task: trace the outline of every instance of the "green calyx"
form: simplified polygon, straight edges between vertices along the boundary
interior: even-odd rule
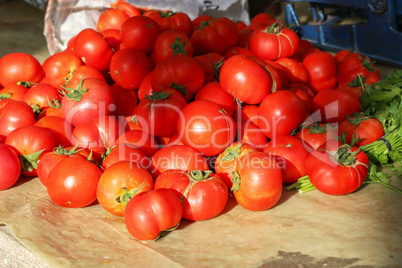
[[[0,94],[0,100],[9,99],[11,98],[11,94],[9,93],[7,94]]]
[[[77,153],[83,149],[81,149],[77,150],[78,146],[77,145],[69,150],[64,148],[60,145],[59,146],[54,148],[53,151],[56,155],[65,155],[70,156]]]
[[[131,199],[133,197],[143,188],[144,184],[144,183],[140,185],[140,187],[129,190],[128,188],[124,187],[122,188],[123,192],[123,193],[116,198],[116,202],[121,203],[123,206],[125,208],[127,204]]]
[[[344,144],[338,148],[334,156],[338,163],[343,166],[350,166],[356,164],[357,160],[356,156],[360,151],[361,150],[357,150],[353,152],[352,153],[352,149],[353,148],[346,144]]]
[[[226,154],[222,159],[222,161],[234,161],[236,157],[238,157],[240,153],[241,145],[242,147],[243,143],[239,143],[239,144],[232,149],[233,148],[227,147],[225,150],[225,154]]]
[[[190,170],[188,173],[191,179],[195,180],[196,181],[200,181],[208,179],[209,177],[212,173],[212,171],[208,170],[204,171],[198,170]]]
[[[219,82],[220,80],[220,70],[223,65],[223,58],[224,60],[223,56],[219,61],[214,64],[214,79]]]
[[[47,96],[47,101],[50,108],[54,108],[58,109],[61,108],[61,104],[60,101],[57,100],[53,98],[51,102]]]
[[[174,43],[169,46],[173,49],[173,55],[175,56],[180,53],[181,54],[187,55],[187,53],[185,49],[184,48],[186,44],[184,40],[182,38],[176,37]]]
[[[326,132],[327,130],[328,125],[327,124],[322,126],[321,125],[317,123],[314,123],[310,125],[306,128],[309,130],[309,134],[321,134]]]
[[[361,123],[366,120],[372,117],[366,116],[362,113],[355,113],[347,117],[347,120],[348,122],[356,127]]]
[[[26,155],[20,155],[18,156],[20,160],[21,164],[21,170],[25,172],[30,172],[32,171],[38,167],[38,163],[37,162],[44,149],[42,150],[41,150],[32,154]]]
[[[237,193],[240,189],[241,179],[239,173],[235,171],[233,171],[234,177],[232,178],[232,182],[233,184],[231,190],[232,191],[236,191]]]
[[[186,85],[185,87],[185,85],[181,85],[176,83],[173,83],[169,85],[169,87],[175,89],[180,92],[183,96],[187,97]]]
[[[89,90],[87,89],[82,89],[83,79],[81,78],[77,89],[70,88],[64,87],[62,87],[63,89],[68,91],[70,93],[65,93],[63,90],[61,93],[66,96],[71,100],[78,102],[82,99],[83,94],[87,92]]]
[[[157,101],[158,100],[164,100],[168,98],[172,93],[165,93],[163,89],[161,92],[154,91],[153,90],[151,95],[145,95],[145,97],[149,99],[153,102]]]
[[[168,18],[172,16],[172,15],[176,13],[170,10],[169,10],[165,12],[163,11],[159,11],[160,16],[163,18]]]
[[[364,76],[360,76],[362,75],[358,74],[355,79],[354,79],[347,85],[350,87],[360,87],[360,85],[363,89],[364,88],[364,84],[366,80],[366,77]]]
[[[35,115],[39,115],[42,111],[42,110],[39,106],[38,104],[35,104],[31,105],[31,106]]]
[[[274,23],[269,27],[264,30],[267,33],[271,33],[276,34],[282,31],[283,27],[284,26],[279,23],[280,22],[276,22]]]
[[[371,72],[375,72],[374,62],[375,64],[375,62],[370,60],[368,57],[365,57],[362,61],[362,63],[363,67],[364,67]]]

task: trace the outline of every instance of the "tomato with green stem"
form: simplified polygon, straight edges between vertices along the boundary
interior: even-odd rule
[[[193,26],[192,22],[190,18],[186,13],[180,12],[174,12],[170,10],[166,11],[161,11],[153,9],[149,9],[143,13],[143,16],[153,18],[160,26],[162,32],[172,30],[179,30],[186,34],[189,38],[193,31]]]
[[[169,57],[174,56],[178,54],[182,54],[192,56],[193,54],[193,48],[189,37],[183,31],[177,30],[167,30],[159,34],[155,42],[153,56],[157,63],[161,62]]]

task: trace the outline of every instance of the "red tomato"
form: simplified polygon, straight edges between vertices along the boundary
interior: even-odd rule
[[[72,75],[67,84],[67,88],[77,88],[81,80],[83,80],[87,78],[95,78],[104,81],[106,80],[100,71],[92,67],[85,65],[84,65],[77,68]]]
[[[63,118],[55,116],[45,116],[37,121],[34,125],[35,126],[43,127],[44,128],[48,130],[53,136],[55,140],[55,146],[60,146],[58,145],[65,147],[71,146],[70,138],[73,130],[72,126]]]
[[[304,59],[302,63],[308,73],[308,86],[316,93],[323,90],[336,88],[337,83],[336,72],[336,67],[334,57],[327,52],[319,51],[308,54]]]
[[[245,24],[246,23],[240,20],[236,20],[238,21],[234,21],[236,26],[237,30],[240,31],[246,28],[248,26]]]
[[[334,128],[333,128],[328,124],[312,123],[314,124],[303,125],[302,129],[298,132],[297,137],[298,137],[308,144],[315,150],[316,150],[329,140],[336,139],[338,135]]]
[[[366,78],[364,77],[358,76],[349,83],[347,83],[339,84],[337,88],[335,89],[340,90],[348,91],[352,93],[360,100],[361,97],[367,84],[366,82],[365,84]]]
[[[152,94],[153,89],[151,84],[153,72],[153,70],[146,75],[145,76],[141,82],[139,87],[138,90],[138,97],[140,101],[147,95]]]
[[[336,140],[331,140],[315,151],[311,153],[306,162],[306,170],[312,184],[320,191],[326,194],[333,195],[344,195],[355,191],[363,184],[368,172],[368,159],[367,155],[356,147],[351,147],[348,145],[344,145],[340,142]]]
[[[250,104],[259,104],[271,91],[275,91],[277,87],[272,74],[268,66],[269,64],[262,61],[255,57],[243,55],[235,55],[227,60],[223,65],[220,72],[220,82],[223,89],[228,92],[238,100]]]
[[[13,84],[0,89],[0,102],[5,99],[12,99],[14,100],[23,101],[23,99],[28,90],[28,88],[20,85],[14,84]]]
[[[223,109],[217,104],[213,102],[205,100],[196,100],[186,105],[182,110],[182,115],[179,119],[177,126],[178,133],[182,136],[183,143],[194,148],[206,156],[211,156],[219,154],[221,152],[234,141],[236,128],[233,118]]]
[[[110,67],[110,73],[113,80],[122,87],[126,89],[138,89],[143,78],[154,68],[152,60],[141,50],[136,48],[124,48],[115,53],[111,60]]]
[[[166,11],[166,12],[153,9],[150,9],[144,12],[143,16],[149,17],[155,20],[160,26],[162,31],[175,30],[179,30],[183,32],[188,36],[192,35],[193,30],[193,26],[192,22],[190,18],[186,13],[180,12]]]
[[[350,145],[354,138],[358,141],[352,146],[359,147],[364,146],[377,140],[384,135],[384,131],[383,126],[381,122],[375,118],[368,117],[361,114],[356,114],[358,115],[349,116],[342,122],[340,124],[338,128],[339,134],[341,136],[346,135],[346,143]]]
[[[211,19],[210,21],[205,21],[200,24],[200,27],[195,28],[195,29],[191,36],[191,41],[193,45],[195,55],[199,55],[211,52],[216,52],[222,54],[237,43],[238,37],[238,32],[235,23],[231,20],[225,17],[220,17],[215,19]]]
[[[142,130],[154,136],[161,137],[170,137],[177,133],[177,124],[178,120],[181,115],[181,110],[185,107],[187,103],[182,94],[174,89],[168,88],[160,92],[153,92],[152,95],[148,95],[140,101],[135,112],[137,120]]]
[[[306,69],[302,64],[302,63],[297,61],[290,58],[282,58],[275,61],[285,67],[289,79],[289,83],[298,83],[307,84],[308,80],[308,73]]]
[[[273,15],[266,13],[262,12],[257,14],[250,20],[250,24],[257,23],[261,23],[266,25],[270,25],[276,22],[277,20]]]
[[[183,202],[183,213],[182,217],[187,220],[196,221],[208,220],[217,216],[222,212],[225,207],[228,197],[228,189],[220,176],[209,171],[192,170],[188,171],[180,170],[167,170],[158,176],[155,182],[155,189],[164,188],[173,190]]]
[[[249,42],[250,36],[254,31],[255,30],[248,27],[246,27],[246,28],[240,31],[239,30],[239,35],[238,40],[235,45],[235,46],[242,47],[246,49],[249,49]],[[263,25],[262,27],[264,27]]]
[[[339,84],[349,83],[359,75],[365,78],[365,82],[369,84],[376,83],[381,80],[381,73],[376,67],[374,63],[368,57],[364,57],[358,53],[351,53],[345,56],[343,60],[338,63],[337,68],[337,79]]]
[[[157,64],[168,58],[175,55],[179,54],[183,54],[191,56],[193,55],[193,48],[189,37],[183,31],[177,30],[168,30],[159,34],[155,42],[154,48],[154,52],[153,54]]]
[[[276,138],[276,139],[269,142],[266,148],[264,148],[264,152],[272,156],[277,160],[278,164],[281,164],[282,170],[282,175],[283,183],[287,183],[291,184],[296,182],[299,178],[306,175],[306,165],[305,167],[306,160],[309,155],[311,151],[313,151],[312,147],[305,143],[299,138],[294,136],[288,135],[283,135]]]
[[[195,60],[200,64],[204,71],[205,78],[204,83],[215,81],[219,81],[219,73],[221,68],[224,61],[224,57],[220,54],[215,52],[210,52],[210,53],[199,55],[194,57],[194,61]]]
[[[352,93],[348,91],[344,91],[332,89],[320,91],[313,100],[312,104],[312,108],[313,112],[312,116],[315,122],[330,123],[340,123],[345,120],[347,116],[352,114],[356,112],[360,112],[360,102],[358,98]]]
[[[236,121],[240,121],[244,123],[249,122],[251,122],[258,126],[258,115],[259,105],[249,105],[245,104],[247,105],[242,106],[240,111],[240,115],[237,115],[234,117]]]
[[[141,14],[140,10],[135,6],[122,0],[123,1],[118,1],[110,4],[112,8],[115,8],[123,11],[129,15],[130,17],[135,16],[140,16]]]
[[[148,156],[150,157],[155,154],[158,150],[158,146],[157,142],[155,138],[149,134],[140,130],[129,130],[119,136],[115,143],[116,145],[123,144],[128,144],[135,148],[139,148],[142,151]]]
[[[49,84],[36,84],[28,90],[23,99],[23,101],[30,105],[38,115],[43,109],[49,108],[52,102],[55,101],[60,101],[61,99],[61,94],[58,90],[58,89],[54,87]]]
[[[266,210],[274,206],[280,199],[282,192],[282,171],[275,159],[268,155],[262,152],[254,152],[245,155],[241,158],[239,163],[236,168],[236,176],[232,179],[233,183],[232,190],[238,204],[242,206],[243,208],[254,211],[259,211]]]
[[[154,91],[160,92],[164,89],[169,88],[173,88],[177,90],[185,96],[186,101],[189,101],[196,92],[203,86],[205,77],[204,72],[200,64],[190,56],[182,54],[177,55],[169,58],[157,65],[153,72],[151,80],[151,84]]]
[[[302,39],[300,39],[299,42],[299,48],[295,55],[297,55],[301,62],[302,62],[307,55],[313,52],[319,51],[320,50],[316,49],[310,41]]]
[[[96,199],[96,192],[101,173],[98,167],[94,164],[84,159],[70,157],[60,161],[60,162],[55,165],[48,176],[47,183],[47,189],[49,196],[54,203],[62,207],[75,208],[79,208],[87,206],[93,203]]]
[[[30,106],[24,102],[20,101],[10,100],[0,109],[0,137],[4,139],[7,136],[14,130],[24,126],[33,125],[35,122],[34,112]]]
[[[121,49],[122,47],[123,49],[121,38],[120,29],[108,29],[100,32],[101,34],[108,42],[113,49],[115,53]]]
[[[17,84],[19,82],[39,83],[44,76],[44,74],[42,66],[37,59],[33,56],[29,54],[25,53],[11,53],[3,56],[0,60],[0,84],[6,87],[13,84]]]
[[[110,114],[114,104],[113,94],[112,93],[109,85],[104,81],[94,78],[85,78],[77,88],[73,88],[62,98],[62,109],[65,119],[74,126],[89,122],[93,119],[106,114]]]
[[[235,176],[235,171],[240,159],[245,155],[252,152],[256,152],[258,151],[248,144],[239,142],[235,142],[230,145],[222,152],[217,157],[214,165],[215,171],[222,179],[226,185],[229,190],[232,188],[233,184],[232,180]]]
[[[235,100],[232,95],[229,94],[229,93],[222,89],[222,87],[220,83],[215,81],[216,82],[211,82],[205,83],[203,87],[197,92],[195,96],[195,100],[208,100],[216,103],[220,105],[228,114],[232,116],[233,115],[236,104]]]
[[[115,29],[120,30],[124,22],[131,16],[122,10],[115,8],[108,8],[101,13],[98,19],[96,27],[98,32],[101,32],[108,29]]]
[[[271,66],[274,68],[269,68],[275,80],[279,82],[279,85],[276,86],[276,90],[281,90],[284,86],[288,85],[289,81],[288,72],[286,68],[280,64],[275,61],[267,60],[263,60],[269,64],[268,67]],[[275,71],[278,73],[277,75],[275,72]]]
[[[154,185],[153,179],[148,171],[135,165],[128,161],[121,161],[113,164],[106,169],[101,176],[98,184],[96,193],[99,204],[107,211],[117,216],[124,216],[125,208],[130,199],[140,193],[152,190]]]
[[[20,161],[18,156],[15,152],[12,147],[4,144],[0,144],[0,191],[5,190],[13,186],[17,181],[20,176],[21,172],[21,166]]]
[[[71,52],[59,52],[49,57],[44,61],[43,65],[43,69],[45,73],[45,77],[49,80],[48,81],[51,85],[56,88],[67,85],[75,71],[81,66],[83,65],[81,58],[75,54]]]
[[[117,162],[124,161],[129,161],[134,167],[134,165],[144,169],[149,169],[149,159],[147,155],[138,148],[133,147],[129,144],[120,144],[113,147],[109,153],[107,150],[106,155],[102,163],[102,168],[105,170],[110,166]]]
[[[77,56],[81,58],[86,65],[93,67],[101,71],[108,69],[110,64],[110,61],[114,53],[107,40],[98,32],[90,28],[86,28],[79,32],[75,38],[74,47],[74,52]]]
[[[209,169],[207,162],[200,152],[193,148],[185,145],[172,145],[160,149],[152,156],[151,160],[150,171],[154,179],[155,179],[163,172],[169,169],[192,170],[196,170],[198,169],[202,171]]]
[[[209,15],[204,14],[199,16],[194,19],[193,18],[192,24],[193,22],[193,29],[201,27],[201,24],[204,23],[209,23],[216,18],[210,15]]]
[[[131,47],[143,50],[146,54],[150,55],[154,48],[154,45],[157,37],[161,32],[161,28],[157,22],[151,18],[143,16],[136,16],[128,18],[122,26],[121,31],[121,38],[123,45],[127,48]]]
[[[55,141],[52,134],[46,129],[41,127],[35,126],[24,126],[15,130],[8,135],[4,143],[15,149],[21,160],[22,174],[26,176],[35,177],[37,176],[37,171],[38,160],[41,154],[52,151],[55,146]]]
[[[113,84],[110,88],[113,95],[114,102],[115,104],[115,109],[111,111],[113,115],[126,117],[127,116],[131,116],[135,114],[135,110],[137,106],[138,99],[136,91],[132,90],[127,90],[123,88],[117,84]]]
[[[225,59],[226,60],[231,57],[235,55],[244,55],[255,56],[255,54],[248,49],[247,49],[243,47],[238,46],[234,46],[226,51],[223,55]]]
[[[180,200],[172,190],[166,189],[159,189],[140,193],[133,197],[127,204],[124,217],[127,229],[133,237],[139,240],[153,240],[157,239],[162,231],[168,231],[176,227],[181,221],[183,210]]]
[[[352,53],[350,52],[352,51],[345,49],[338,51],[334,57],[334,59],[337,65],[348,55]]]
[[[255,55],[261,59],[266,60],[275,60],[281,58],[286,58],[291,56],[295,54],[298,49],[299,45],[299,38],[295,32],[289,29],[278,23],[275,23],[270,26],[262,29],[257,29],[250,35],[249,40],[249,48]]]
[[[238,127],[238,131],[237,136],[239,137],[240,141],[246,143],[250,145],[254,148],[258,150],[262,150],[265,148],[268,141],[266,136],[264,134],[259,127],[249,120],[248,122],[241,122],[240,127]]]
[[[281,135],[285,135],[289,134],[304,120],[306,112],[306,108],[303,102],[295,93],[283,90],[285,91],[276,91],[266,96],[260,105],[258,115],[258,125],[262,131],[268,138],[273,139]]]

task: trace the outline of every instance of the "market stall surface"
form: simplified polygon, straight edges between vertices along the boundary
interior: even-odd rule
[[[343,196],[330,196],[316,191],[300,194],[295,191],[283,191],[282,198],[276,206],[266,211],[258,212],[249,211],[237,205],[235,199],[231,197],[222,215],[211,220],[199,222],[182,221],[177,230],[156,242],[137,242],[127,231],[123,219],[108,213],[97,203],[83,209],[68,209],[57,206],[50,199],[45,188],[38,179],[22,178],[10,190],[0,191],[0,267],[66,267],[70,266],[147,267],[402,267],[402,212],[401,205],[402,195],[376,184],[365,185],[355,193]],[[42,62],[49,56],[43,34],[43,12],[21,1],[10,1],[0,5],[0,57],[10,52],[26,52],[32,54]],[[402,179],[395,176],[390,181],[395,187],[402,188]],[[385,73],[393,69],[384,67]]]

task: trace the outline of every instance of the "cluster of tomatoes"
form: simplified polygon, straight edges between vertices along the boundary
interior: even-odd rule
[[[96,29],[84,29],[71,39],[66,49],[49,57],[41,65],[31,54],[13,53],[0,58],[0,166],[0,189],[4,190],[13,186],[20,176],[37,177],[46,188],[51,200],[59,206],[75,208],[88,206],[97,200],[103,208],[115,215],[124,217],[129,231],[136,239],[155,239],[161,232],[176,227],[182,218],[193,221],[212,219],[222,213],[230,191],[242,207],[256,212],[274,207],[281,196],[283,183],[293,183],[307,174],[318,189],[326,193],[339,195],[355,191],[367,176],[367,156],[357,148],[347,145],[354,135],[368,143],[384,134],[367,129],[376,123],[366,124],[359,134],[357,126],[367,119],[346,118],[359,110],[359,100],[365,84],[377,82],[381,77],[374,65],[360,54],[343,51],[334,56],[315,48],[277,19],[262,13],[253,18],[249,25],[222,17],[216,18],[204,15],[192,20],[184,13],[152,10],[142,11],[127,3],[120,1],[100,15]],[[341,124],[347,133],[346,144],[337,140],[336,124]]]

